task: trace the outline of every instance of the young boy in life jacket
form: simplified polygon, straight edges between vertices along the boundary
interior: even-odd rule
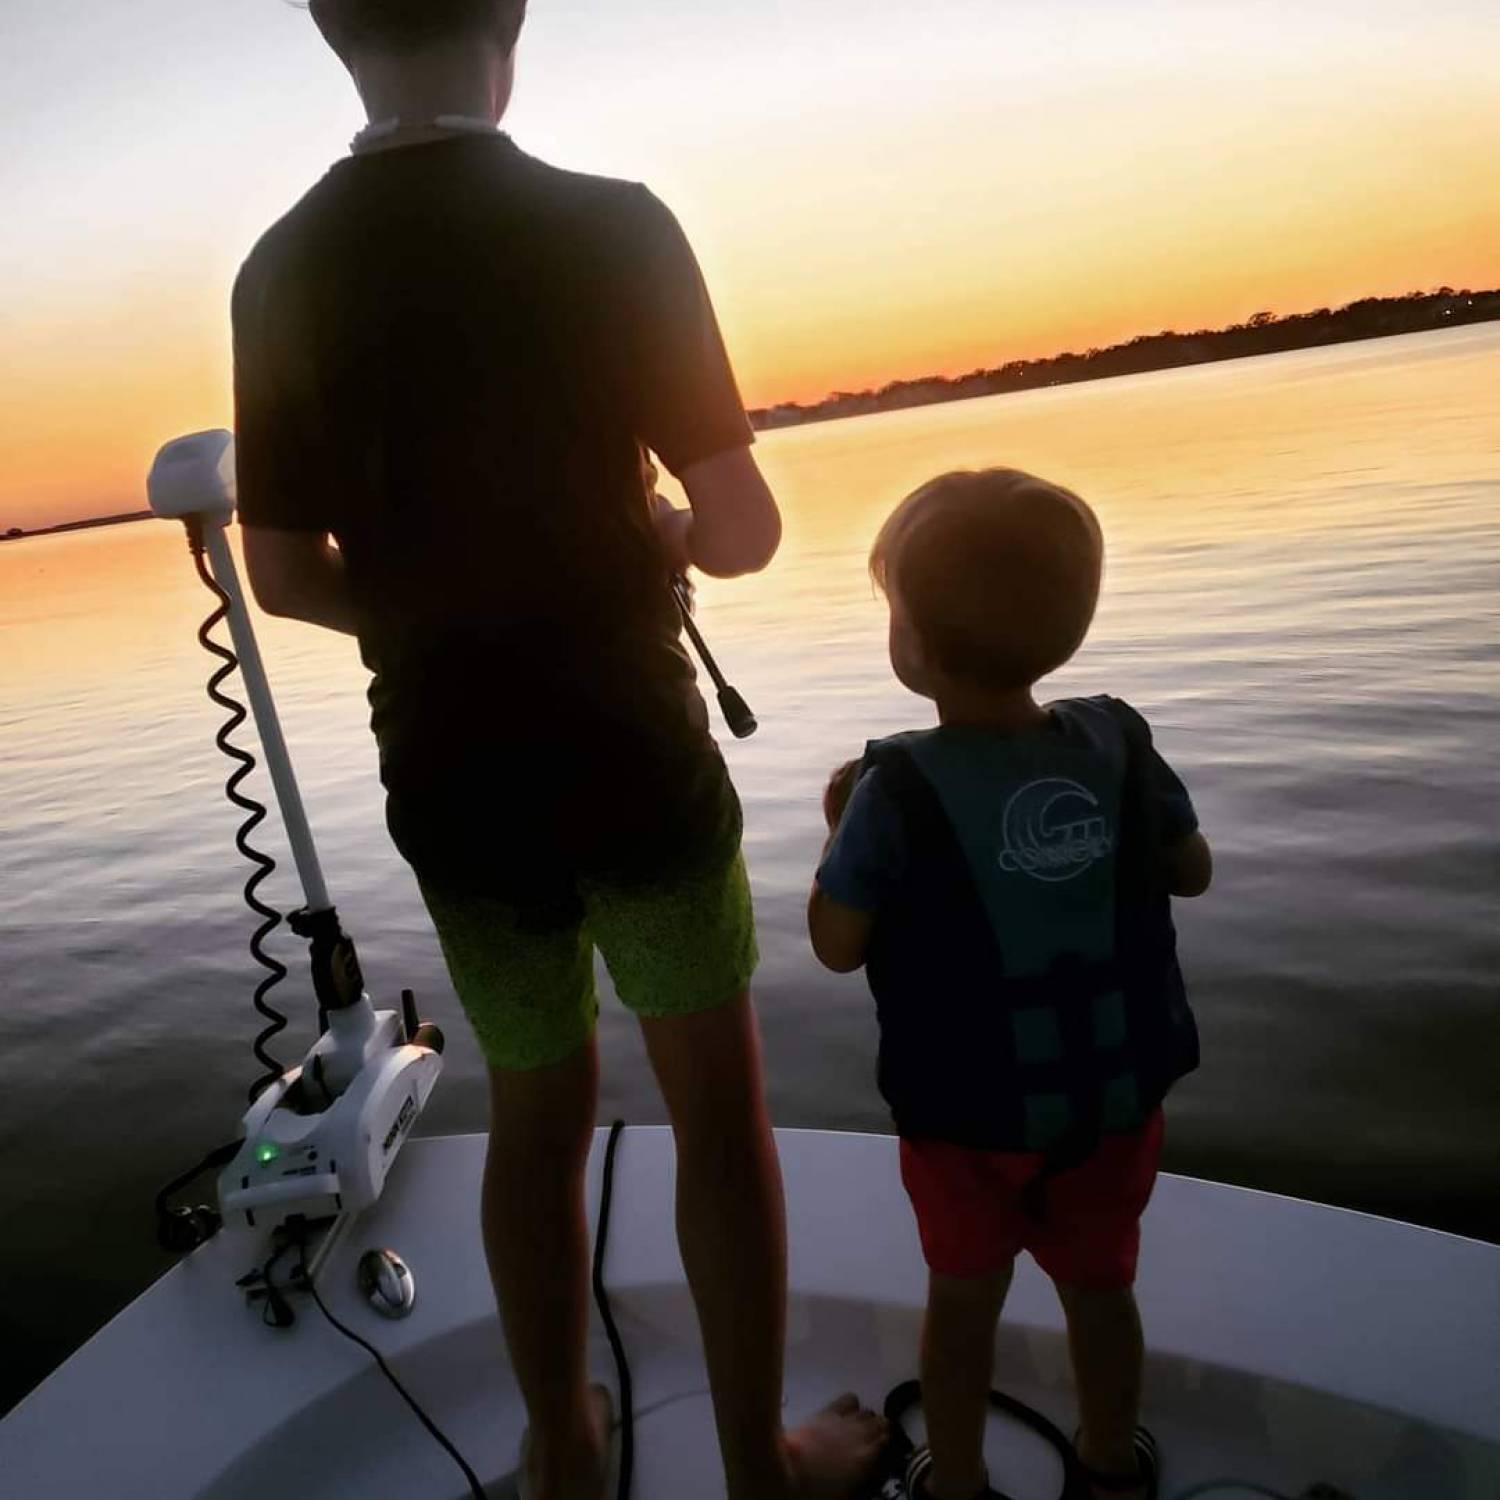
[[[879,1084],[900,1133],[901,1165],[931,1275],[920,1359],[928,1445],[913,1453],[906,1480],[913,1497],[966,1500],[989,1492],[981,1448],[997,1325],[1018,1250],[1028,1249],[1055,1283],[1065,1312],[1082,1422],[1075,1443],[1096,1500],[1136,1500],[1156,1494],[1156,1447],[1137,1420],[1144,1344],[1133,1292],[1141,1215],[1153,1187],[1163,1135],[1161,1101],[1171,1083],[1197,1065],[1198,1042],[1177,962],[1168,895],[1198,896],[1211,882],[1211,856],[1184,786],[1153,748],[1147,723],[1123,701],[1103,696],[1036,703],[1033,685],[1076,653],[1095,614],[1103,539],[1093,512],[1071,492],[1014,469],[946,473],[913,492],[887,520],[872,549],[871,571],[890,604],[890,662],[903,685],[936,703],[938,727],[880,739],[832,776],[824,801],[831,834],[810,899],[809,932],[819,960],[839,973],[865,967],[880,1021]]]

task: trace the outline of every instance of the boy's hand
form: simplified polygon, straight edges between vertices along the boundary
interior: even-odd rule
[[[830,833],[836,828],[841,819],[857,780],[862,760],[857,758],[842,764],[832,772],[823,795],[823,813]]]

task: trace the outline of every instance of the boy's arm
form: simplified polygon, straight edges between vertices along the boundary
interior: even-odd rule
[[[1199,830],[1197,812],[1183,782],[1155,747],[1150,726],[1136,710],[1121,700],[1113,699],[1116,711],[1124,716],[1128,743],[1134,742],[1137,754],[1142,755],[1145,792],[1153,803],[1161,838],[1168,893],[1178,897],[1193,897],[1203,894],[1211,885],[1213,866],[1210,846]]]
[[[829,834],[808,904],[808,931],[815,955],[824,966],[837,973],[851,972],[863,966],[873,930],[879,889],[901,861],[899,837],[891,821],[889,805],[878,794],[873,777],[860,786],[861,760],[853,760],[835,769],[824,792],[823,809]],[[824,889],[825,880],[840,891],[856,894],[863,904],[855,906]]]
[[[815,955],[826,968],[839,973],[851,972],[863,966],[874,924],[874,915],[845,905],[827,895],[815,881],[808,904],[808,930]]]
[[[355,612],[341,553],[329,543],[327,533],[247,525],[241,528],[246,569],[255,599],[266,613],[305,621],[350,635],[357,634]]]
[[[1212,856],[1209,844],[1200,831],[1195,830],[1167,847],[1165,854],[1169,894],[1179,897],[1195,897],[1204,893],[1211,884],[1213,869]]]

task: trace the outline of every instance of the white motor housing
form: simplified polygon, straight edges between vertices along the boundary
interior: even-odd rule
[[[213,429],[173,439],[159,450],[146,480],[150,508],[159,517],[180,519],[194,514],[226,525],[233,516],[237,500],[234,439],[227,429]]]
[[[266,1089],[244,1115],[242,1148],[218,1178],[220,1210],[226,1224],[269,1229],[293,1213],[313,1218],[360,1211],[376,1201],[398,1152],[430,1094],[443,1065],[439,1051],[402,1040],[402,1022],[394,1011],[371,1012],[362,1065],[341,1092],[332,1095],[325,1059],[339,1048],[332,1031],[319,1038],[300,1066]]]

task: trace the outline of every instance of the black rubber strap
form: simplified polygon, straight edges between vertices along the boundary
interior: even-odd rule
[[[1037,1434],[1056,1451],[1063,1467],[1063,1485],[1058,1500],[1067,1500],[1080,1493],[1081,1468],[1072,1444],[1061,1430],[1044,1415],[1005,1393],[992,1389],[988,1392],[988,1402],[991,1408],[1011,1417]],[[895,1387],[886,1398],[882,1411],[890,1427],[889,1450],[892,1458],[904,1471],[917,1452],[902,1424],[902,1418],[921,1402],[920,1381],[910,1380]],[[991,1489],[987,1495],[995,1500],[1009,1500],[1001,1492]]]
[[[1133,1446],[1137,1461],[1137,1469],[1131,1474],[1112,1473],[1094,1469],[1077,1459],[1078,1472],[1087,1483],[1100,1490],[1121,1493],[1145,1487],[1147,1500],[1157,1500],[1159,1477],[1159,1454],[1156,1442],[1149,1430],[1138,1425],[1133,1436]],[[1074,1445],[1076,1455],[1076,1434]]]

